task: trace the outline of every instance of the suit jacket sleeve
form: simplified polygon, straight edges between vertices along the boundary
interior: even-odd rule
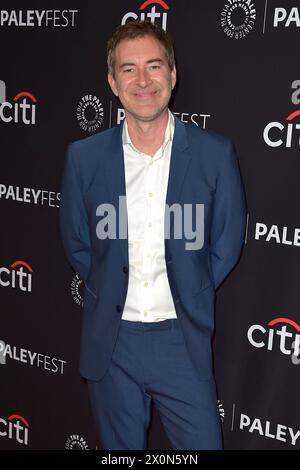
[[[59,213],[61,234],[64,247],[68,260],[74,269],[80,276],[85,283],[90,269],[91,259],[91,248],[88,220],[86,209],[84,204],[82,188],[80,183],[80,179],[74,165],[73,152],[73,147],[71,143],[68,148],[61,188],[60,209]]]
[[[234,266],[238,260],[244,239],[245,225],[245,197],[237,160],[232,143],[230,141],[222,156],[223,160],[217,182],[213,211],[210,241],[210,258],[214,281],[215,288],[217,288]]]

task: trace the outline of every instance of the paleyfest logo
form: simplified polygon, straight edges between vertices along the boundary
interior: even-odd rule
[[[7,28],[12,28],[17,27],[24,28],[28,27],[29,28],[57,28],[75,27],[75,16],[78,12],[78,10],[61,10],[57,9],[53,10],[48,9],[46,10],[39,10],[35,9],[33,10],[24,8],[20,10],[8,10],[0,9],[0,27]]]
[[[221,12],[221,25],[223,30],[227,37],[234,39],[239,39],[245,37],[249,33],[250,33],[254,26],[256,18],[256,11],[254,3],[252,0],[227,0]]]
[[[295,27],[300,27],[300,11],[299,7],[294,6],[289,10],[281,7],[275,8],[274,12],[273,23],[273,27],[276,28],[279,26],[284,29],[286,29],[290,27],[290,26]]]
[[[159,22],[160,26],[165,30],[167,29],[167,13],[170,9],[166,2],[162,0],[145,0],[139,7],[140,14],[133,12],[128,12],[122,17],[121,24],[124,25],[127,21],[138,20],[142,21],[149,20],[153,23]],[[148,7],[152,6],[149,12]],[[158,11],[162,9],[164,11]],[[156,8],[159,7],[159,10]]]
[[[27,91],[21,91],[17,93],[11,101],[7,100],[6,95],[6,85],[4,81],[0,80],[0,122],[9,123],[22,123],[26,125],[36,125],[36,105],[37,101],[34,95]]]
[[[258,435],[262,437],[269,438],[275,440],[295,446],[297,445],[297,441],[300,435],[300,430],[296,428],[278,423],[272,422],[268,420],[257,417],[253,418],[247,414],[243,413],[240,413],[238,428],[242,431]]]
[[[208,119],[212,117],[212,115],[207,113],[202,112],[193,112],[175,111],[171,112],[178,117],[182,122],[187,123],[191,123],[198,127],[205,129],[206,128]],[[115,123],[118,124],[122,123],[125,118],[125,112],[124,108],[119,107],[114,110],[115,118]],[[111,107],[112,110],[112,104]]]

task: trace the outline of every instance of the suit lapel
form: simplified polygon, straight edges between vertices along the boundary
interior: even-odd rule
[[[128,264],[128,222],[126,202],[126,189],[125,174],[124,157],[122,141],[122,135],[123,123],[113,129],[113,133],[111,137],[111,141],[108,146],[109,150],[109,154],[105,160],[105,176],[111,203],[116,210],[117,222],[116,221],[117,236],[124,258],[125,264]],[[124,213],[120,214],[124,223],[126,224],[125,228],[126,238],[119,238],[119,221],[119,209],[120,213],[123,211],[123,207],[120,208],[120,201],[119,196],[123,196],[122,199],[125,204],[125,215]]]
[[[175,128],[173,141],[171,155],[169,174],[168,185],[166,199],[166,204],[170,207],[174,203],[179,202],[182,187],[184,180],[191,158],[188,148],[187,134],[185,125],[175,116]],[[170,229],[170,233],[172,233],[173,221],[173,217],[171,217]]]

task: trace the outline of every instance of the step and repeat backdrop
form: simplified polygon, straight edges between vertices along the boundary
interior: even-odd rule
[[[222,423],[225,449],[300,449],[299,375],[300,371],[300,302],[299,289],[300,267],[300,77],[299,64],[300,0],[114,0],[110,2],[69,0],[0,0],[0,147],[1,157],[0,190],[1,225],[0,238],[0,284],[1,306],[0,341],[0,449],[97,449],[97,439],[89,405],[86,382],[78,375],[79,339],[83,298],[83,282],[66,261],[59,234],[58,221],[61,177],[68,143],[116,125],[124,119],[124,110],[111,94],[106,77],[106,41],[115,26],[138,18],[160,23],[174,39],[179,80],[170,107],[182,121],[227,135],[235,142],[247,197],[248,215],[244,249],[238,265],[217,292],[216,313],[216,333],[213,342],[220,417]],[[150,449],[171,448],[154,407],[148,441]]]

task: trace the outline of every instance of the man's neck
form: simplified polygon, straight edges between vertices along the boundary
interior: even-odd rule
[[[139,121],[129,115],[126,116],[126,119],[128,130],[129,135],[133,145],[137,149],[141,152],[151,156],[153,156],[159,148],[160,148],[164,141],[165,132],[167,127],[169,116],[168,109],[158,118],[150,122],[144,121]]]

